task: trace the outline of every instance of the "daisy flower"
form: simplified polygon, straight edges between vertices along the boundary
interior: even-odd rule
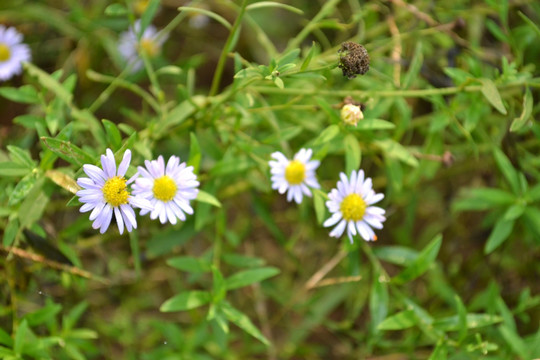
[[[22,63],[27,62],[31,60],[31,53],[28,45],[22,43],[23,36],[12,27],[7,28],[1,25],[0,26],[0,81],[8,80],[12,77],[21,73],[22,71]]]
[[[197,177],[193,171],[193,166],[186,166],[186,162],[180,163],[180,158],[176,156],[171,156],[168,161],[166,167],[163,157],[159,156],[157,160],[145,161],[145,167],[138,166],[138,173],[142,176],[136,179],[133,188],[133,194],[137,197],[149,201],[152,205],[152,209],[142,209],[140,213],[142,215],[149,213],[152,220],[158,218],[163,225],[168,220],[172,225],[176,224],[177,220],[185,221],[186,217],[184,213],[193,214],[193,209],[190,205],[190,201],[196,198],[199,190],[197,188],[199,184]]]
[[[109,226],[114,212],[120,234],[122,234],[124,229],[124,223],[128,232],[137,227],[135,213],[132,206],[145,209],[152,209],[151,204],[146,200],[131,196],[128,188],[128,184],[135,179],[126,182],[124,176],[129,166],[131,158],[131,151],[126,149],[121,162],[117,169],[113,152],[107,148],[106,155],[101,155],[101,161],[102,169],[94,165],[86,164],[82,167],[88,178],[84,177],[78,179],[77,184],[84,189],[78,191],[76,194],[84,205],[81,207],[80,212],[87,212],[91,210],[90,219],[93,222],[92,227],[95,229],[100,229],[100,233],[104,233]]]
[[[141,51],[145,51],[150,58],[156,57],[160,53],[163,43],[167,40],[167,36],[157,31],[155,27],[151,25],[149,25],[141,36],[139,41],[138,36],[141,30],[140,20],[137,20],[134,25],[128,31],[121,33],[119,41],[119,52],[126,61],[128,65],[132,67],[132,72],[136,72],[142,68],[143,64],[142,60],[139,55]]]
[[[300,204],[304,195],[311,197],[311,192],[308,187],[315,188],[320,187],[315,176],[315,171],[321,162],[314,160],[310,160],[312,153],[312,149],[302,149],[295,154],[293,160],[289,160],[280,152],[275,152],[270,155],[276,160],[269,161],[271,172],[272,189],[277,189],[281,195],[287,190],[287,202],[293,199],[296,203]]]
[[[362,169],[357,172],[353,170],[349,179],[344,173],[340,173],[340,180],[337,184],[337,188],[332,189],[328,196],[330,201],[325,202],[329,210],[333,215],[323,223],[323,227],[337,226],[330,232],[330,236],[339,238],[347,227],[347,235],[352,243],[354,235],[359,234],[365,241],[375,241],[377,238],[372,228],[380,229],[383,227],[382,222],[386,221],[384,209],[371,205],[376,203],[383,199],[384,195],[375,193],[372,187],[372,182],[371,178],[364,178],[364,173]]]

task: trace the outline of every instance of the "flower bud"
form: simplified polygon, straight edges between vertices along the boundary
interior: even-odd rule
[[[355,105],[351,104],[347,104],[342,107],[341,112],[341,118],[345,124],[349,125],[353,125],[356,126],[359,120],[363,119],[364,117],[363,113],[360,107],[360,106]]]

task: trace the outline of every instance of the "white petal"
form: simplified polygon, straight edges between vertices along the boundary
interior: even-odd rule
[[[329,227],[335,225],[338,221],[342,219],[342,215],[340,212],[336,212],[328,219],[323,223],[323,227]]]
[[[114,207],[114,211],[117,224],[119,231],[120,234],[123,234],[124,226],[124,224],[122,214],[119,207]]]
[[[115,160],[114,155],[111,149],[107,148],[109,149],[106,149],[106,155],[101,155],[101,161],[102,167],[107,177],[106,178],[108,179],[113,177],[116,176],[116,164]]]
[[[339,238],[343,233],[345,229],[347,222],[345,219],[342,219],[340,223],[331,231],[329,235],[332,237],[334,237]]]
[[[123,158],[118,168],[118,170],[117,174],[119,177],[123,177],[125,174],[129,166],[131,159],[131,151],[128,149],[127,149],[124,154]]]
[[[97,205],[94,209],[90,215],[89,219],[92,221],[97,218],[97,217],[102,211],[106,204],[105,202],[101,202],[97,204]]]

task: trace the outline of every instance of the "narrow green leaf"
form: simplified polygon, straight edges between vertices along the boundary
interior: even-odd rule
[[[121,148],[122,144],[122,139],[121,134],[115,123],[111,121],[104,119],[102,121],[108,141],[111,145],[114,151],[116,151]]]
[[[270,7],[281,8],[292,12],[301,15],[304,13],[301,9],[288,5],[272,1],[261,1],[248,5],[245,9],[249,11],[252,10],[266,7]]]
[[[335,124],[333,124],[328,127],[322,131],[320,135],[315,139],[314,144],[317,145],[321,145],[330,141],[334,139],[340,132],[339,126]]]
[[[378,325],[377,329],[382,330],[400,330],[409,328],[417,324],[418,320],[413,310],[406,310],[397,313],[387,318]]]
[[[498,188],[474,188],[465,190],[462,194],[462,197],[455,202],[452,206],[453,211],[461,211],[474,210],[478,211],[482,210],[486,210],[503,206],[508,206],[517,201],[516,196],[513,194]]]
[[[513,132],[519,131],[527,122],[531,117],[533,106],[533,98],[530,89],[527,87],[523,100],[523,109],[520,117],[514,119],[510,127],[510,131]]]
[[[211,271],[211,263],[204,259],[187,256],[182,256],[178,257],[171,258],[167,260],[167,264],[170,266],[180,270],[192,273],[202,273]]]
[[[402,85],[403,89],[407,89],[410,87],[414,80],[418,78],[418,75],[423,64],[423,56],[422,43],[421,41],[417,41],[414,52],[412,60],[410,64],[409,69],[404,78]]]
[[[393,140],[390,139],[380,140],[373,142],[383,151],[384,155],[390,158],[399,160],[410,166],[414,167],[418,167],[418,160],[407,149],[397,142]]]
[[[108,6],[107,6],[104,11],[105,15],[110,16],[124,16],[128,14],[128,10],[121,4],[112,4]]]
[[[196,136],[192,131],[190,134],[190,148],[189,159],[187,164],[194,167],[194,172],[198,174],[201,157],[201,152],[199,143]]]
[[[150,0],[144,12],[141,16],[140,25],[141,26],[140,30],[140,34],[142,35],[150,24],[151,24],[154,17],[159,7],[160,3],[161,0]]]
[[[361,150],[358,141],[354,135],[348,134],[344,140],[345,159],[346,169],[346,173],[349,174],[354,170],[358,170],[360,166],[361,158]]]
[[[510,186],[515,195],[520,193],[520,187],[517,173],[510,161],[502,151],[502,150],[497,147],[493,147],[493,153],[495,161],[499,169],[500,170]]]
[[[41,140],[45,146],[56,154],[61,158],[75,165],[80,167],[84,164],[93,164],[95,160],[93,157],[81,149],[77,146],[67,141],[59,140],[54,138],[46,137],[42,137]]]
[[[4,230],[3,239],[3,245],[7,247],[7,246],[11,246],[15,240],[17,234],[19,230],[19,222],[17,218],[15,217],[11,217],[13,218],[10,218],[8,223]]]
[[[199,190],[196,200],[205,203],[212,205],[221,209],[222,205],[219,200],[209,193],[205,191],[201,190]]]
[[[282,79],[278,77],[274,77],[273,80],[274,83],[278,88],[283,89],[284,87],[284,83]]]
[[[34,173],[28,174],[19,181],[13,190],[9,198],[8,203],[9,206],[13,206],[19,203],[26,198],[31,190],[35,184],[37,180],[37,178]]]
[[[31,331],[26,320],[23,320],[19,325],[16,332],[14,340],[14,351],[19,355],[23,354],[25,344],[30,338]]]
[[[474,329],[487,326],[491,326],[501,322],[502,318],[499,316],[488,314],[467,313],[466,316],[466,325],[467,329]],[[459,331],[460,329],[462,318],[461,320],[459,315],[452,316],[438,319],[433,323],[434,327],[443,331]]]
[[[282,66],[286,64],[293,63],[299,56],[301,50],[297,48],[289,51],[281,56],[277,61],[277,67]]]
[[[497,222],[490,235],[485,245],[484,252],[486,255],[492,252],[504,242],[508,238],[512,231],[514,224],[514,220],[505,220],[501,218]]]
[[[28,173],[32,171],[31,169],[24,165],[10,161],[6,161],[8,162],[0,162],[0,176],[5,177],[19,177],[27,175]]]
[[[374,254],[380,259],[391,263],[403,266],[408,266],[419,257],[419,252],[413,249],[407,247],[399,246],[384,246],[382,247],[377,247],[373,249]]]
[[[230,265],[240,267],[262,267],[265,263],[264,259],[256,257],[249,256],[232,253],[224,254],[223,253],[222,257],[225,262]]]
[[[36,166],[35,162],[31,157],[31,156],[28,151],[13,145],[8,145],[7,148],[10,153],[10,159],[22,165],[26,165],[28,168],[32,169]]]
[[[25,85],[18,88],[4,87],[0,88],[0,96],[2,96],[9,100],[20,103],[29,104],[36,104],[40,102],[38,94],[36,90],[33,86],[29,85]]]
[[[518,15],[534,30],[538,37],[540,37],[540,29],[536,23],[531,20],[524,14],[520,11],[518,11]]]
[[[524,204],[518,203],[520,204],[515,204],[509,207],[503,216],[503,220],[509,221],[510,220],[515,220],[519,218],[524,212],[526,208]]]
[[[370,323],[373,329],[379,330],[378,327],[383,321],[387,317],[389,297],[388,292],[388,287],[386,281],[382,278],[381,273],[377,271],[374,275],[371,289],[369,303],[369,307],[371,319]]]
[[[264,344],[268,346],[270,345],[270,343],[251,321],[247,316],[227,303],[222,304],[222,310],[227,319],[255,338],[262,342]]]
[[[213,277],[213,287],[212,294],[213,300],[212,298],[214,304],[217,304],[224,300],[226,295],[227,289],[227,285],[222,273],[216,266],[212,265],[211,269]]]
[[[519,358],[524,359],[531,359],[527,346],[520,336],[514,331],[505,325],[500,325],[498,329],[500,333],[506,342],[512,350]]]
[[[461,343],[465,338],[467,334],[467,311],[460,297],[456,294],[454,298],[455,302],[456,302],[456,306],[458,317],[458,332],[459,330],[458,342]]]
[[[522,218],[524,221],[529,231],[536,236],[538,240],[540,237],[540,211],[537,207],[529,206],[525,210]]]
[[[178,294],[164,302],[161,306],[160,309],[161,312],[166,312],[183,311],[193,309],[207,304],[211,302],[212,298],[211,294],[206,291],[201,291],[196,290],[192,291],[188,291]]]
[[[30,75],[36,77],[38,81],[41,85],[49,90],[55,94],[57,98],[66,104],[71,105],[73,95],[66,90],[57,80],[50,75],[34,65],[29,62],[25,62],[24,66]]]
[[[312,45],[301,66],[300,71],[303,71],[307,69],[315,53],[318,53],[319,49],[318,45],[314,42],[312,42]]]
[[[435,348],[428,359],[429,360],[446,360],[447,358],[447,346],[444,340],[442,339],[440,340],[439,340]]]
[[[1,327],[0,330],[0,344],[6,345],[7,346],[11,348],[12,346],[13,348],[13,340],[9,334],[4,330]]]
[[[226,286],[229,290],[238,288],[250,285],[254,283],[260,282],[266,279],[274,276],[279,274],[280,270],[274,267],[264,267],[262,268],[245,270],[237,272],[226,279]]]
[[[327,199],[327,194],[322,191],[319,189],[312,189],[313,193],[314,205],[317,221],[321,225],[325,219],[326,212],[326,208],[325,203]]]
[[[418,277],[424,273],[432,264],[435,260],[439,251],[440,247],[442,243],[442,235],[439,234],[422,250],[416,260],[413,262],[400,273],[393,278],[392,277],[392,282],[398,284],[403,284],[412,280]]]
[[[361,119],[355,127],[354,125],[348,128],[354,131],[365,131],[384,130],[395,129],[395,124],[386,120],[380,119]]]
[[[484,96],[496,110],[505,115],[508,113],[503,103],[497,88],[494,82],[491,79],[484,78],[480,79],[482,86],[481,91]]]
[[[42,190],[45,178],[42,177],[37,180],[32,189],[28,194],[27,198],[22,202],[19,208],[18,212],[21,223],[21,227],[24,228],[29,226],[41,219],[43,213],[48,203],[49,198]]]

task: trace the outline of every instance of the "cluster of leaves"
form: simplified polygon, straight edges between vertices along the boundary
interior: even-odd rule
[[[3,231],[0,292],[0,355],[9,359],[88,359],[106,357],[156,359],[267,358],[361,358],[386,354],[431,359],[474,359],[487,354],[492,359],[540,357],[538,258],[540,247],[540,166],[537,155],[540,145],[540,128],[534,120],[539,74],[539,5],[530,0],[518,4],[492,0],[480,4],[462,0],[432,8],[429,2],[371,2],[336,0],[311,2],[303,9],[272,1],[193,1],[173,12],[164,1],[150,0],[141,16],[143,27],[157,23],[172,35],[158,59],[144,58],[144,70],[134,74],[125,71],[114,40],[134,20],[134,3],[10,0],[0,5],[0,18],[20,23],[36,60],[26,65],[23,78],[0,87],[9,136],[0,131],[0,194],[0,227]],[[104,236],[94,232],[73,196],[83,163],[96,164],[107,146],[117,153],[132,149],[136,164],[157,154],[176,154],[193,166],[202,185],[193,216],[183,223],[167,228],[143,218],[127,241],[111,228]],[[375,244],[330,239],[325,228],[327,191],[334,187],[340,171],[348,172],[363,167],[378,192],[384,192],[388,219]],[[290,156],[303,147],[310,147],[321,164],[317,174],[322,188],[297,207],[272,190],[267,167],[271,152],[278,150]],[[341,42],[362,43],[369,53],[370,71],[349,81],[338,68]],[[346,97],[365,104],[364,118],[356,126],[344,125],[338,114]],[[207,28],[190,27],[191,16],[208,16]]]

